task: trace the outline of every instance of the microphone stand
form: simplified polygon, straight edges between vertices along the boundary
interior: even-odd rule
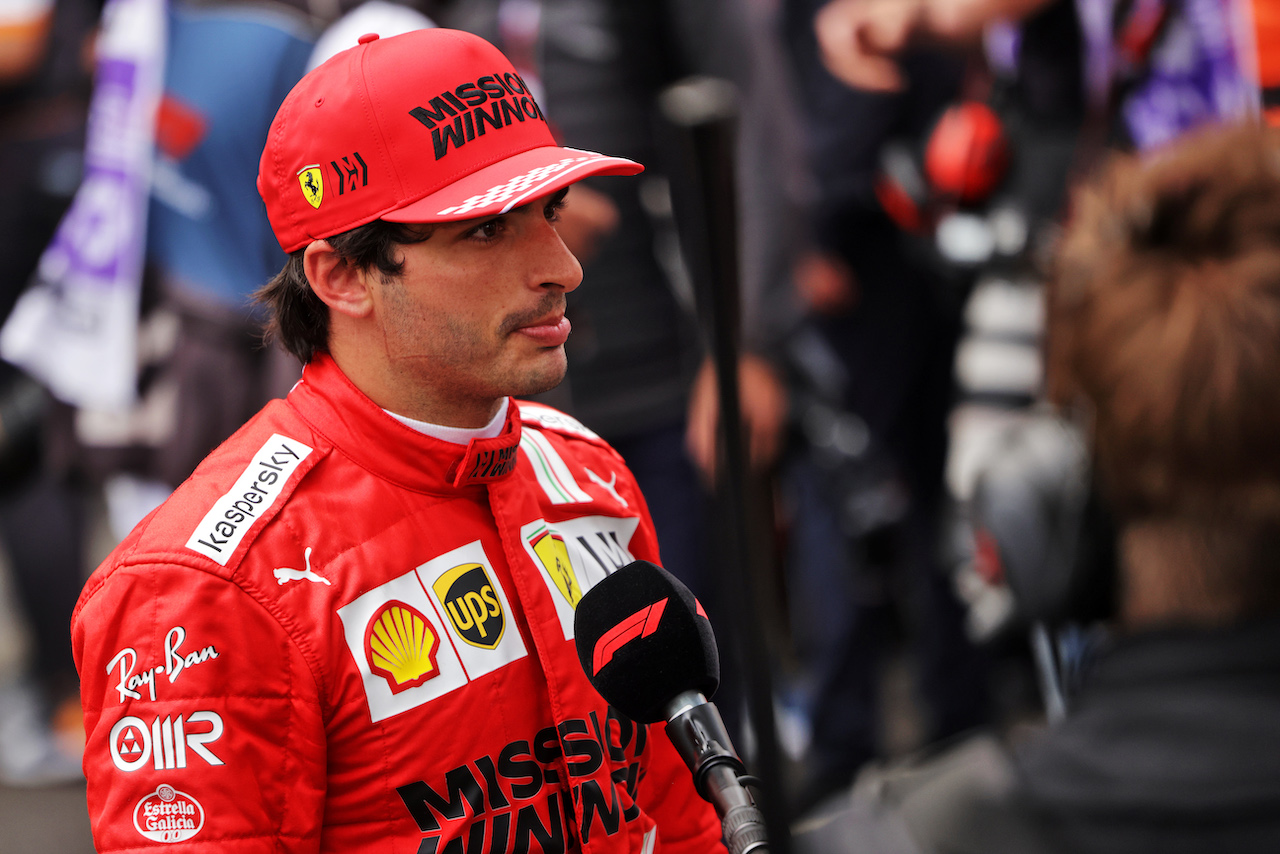
[[[719,392],[719,418],[723,468],[716,480],[720,515],[722,556],[715,564],[726,606],[726,615],[733,623],[731,637],[744,674],[748,712],[756,739],[755,757],[760,771],[762,802],[772,845],[777,854],[789,854],[790,840],[782,788],[782,763],[774,719],[770,657],[761,630],[762,582],[749,574],[745,582],[734,574],[747,566],[746,515],[744,482],[747,467],[738,389],[738,257],[734,147],[737,113],[736,93],[729,82],[713,78],[689,78],[666,89],[660,99],[663,113],[675,127],[693,190],[681,194],[679,182],[673,188],[677,209],[687,213],[680,221],[681,236],[695,287],[696,301],[712,351]]]
[[[769,854],[767,835],[763,814],[756,806],[744,782],[756,779],[747,775],[744,765],[734,751],[717,708],[700,693],[689,690],[679,695],[670,703],[666,731],[670,740],[693,773],[695,787],[701,797],[713,805],[722,823],[722,832],[730,854]]]

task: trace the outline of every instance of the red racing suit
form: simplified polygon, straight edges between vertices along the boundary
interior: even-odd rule
[[[722,851],[719,825],[661,728],[634,724],[610,708],[588,684],[573,649],[573,614],[578,598],[600,578],[636,558],[657,560],[656,540],[643,498],[618,454],[575,421],[545,406],[513,402],[502,435],[461,446],[424,436],[388,416],[354,387],[327,356],[320,356],[285,401],[274,401],[211,455],[166,503],[141,523],[90,578],[73,615],[72,634],[85,714],[88,803],[97,850],[450,854],[581,851],[590,854]]]

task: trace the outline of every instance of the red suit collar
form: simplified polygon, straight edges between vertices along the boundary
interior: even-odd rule
[[[289,403],[342,453],[367,470],[407,488],[431,493],[489,483],[507,477],[515,468],[521,433],[519,407],[511,400],[502,432],[492,439],[474,439],[465,447],[425,435],[389,416],[350,381],[328,354],[318,354],[304,369],[303,378],[288,395]]]

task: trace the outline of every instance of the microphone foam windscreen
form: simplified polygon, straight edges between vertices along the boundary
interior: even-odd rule
[[[632,720],[647,724],[665,719],[665,706],[681,692],[696,691],[710,698],[720,683],[718,653],[711,624],[691,591],[667,571],[647,561],[636,561],[608,576],[588,591],[577,604],[574,627],[577,655],[590,681],[605,700]]]

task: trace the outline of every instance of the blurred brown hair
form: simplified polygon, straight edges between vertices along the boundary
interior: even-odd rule
[[[1117,158],[1076,195],[1050,296],[1048,365],[1051,398],[1068,407],[1084,403],[1092,424],[1094,456],[1102,488],[1122,521],[1175,517],[1199,525],[1273,529],[1280,520],[1280,135],[1261,126],[1242,125],[1199,132],[1152,156]]]

